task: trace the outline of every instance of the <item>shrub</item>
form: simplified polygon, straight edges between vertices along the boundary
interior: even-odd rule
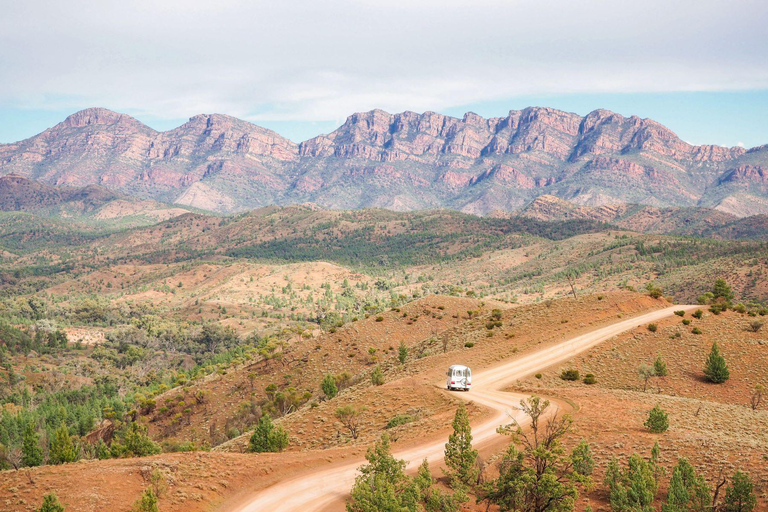
[[[726,310],[726,306],[723,304],[718,304],[720,303],[716,304],[712,304],[709,309],[710,312],[716,315],[718,315],[722,312]]]
[[[650,296],[655,299],[661,298],[663,294],[663,290],[661,288],[657,287],[651,283],[648,283],[646,286],[649,296]]]
[[[658,377],[663,377],[668,375],[668,370],[666,364],[662,358],[659,354],[654,364],[654,375]]]
[[[59,501],[55,493],[51,493],[44,496],[42,506],[34,511],[36,512],[62,512],[66,509]]]
[[[732,482],[726,489],[725,497],[723,507],[723,512],[752,512],[756,507],[757,502],[753,484],[748,474],[738,470],[733,474]]]
[[[763,322],[756,320],[753,321],[749,323],[749,330],[753,332],[758,332],[763,326]]]
[[[747,310],[745,305],[740,303],[733,308],[736,312],[744,314]]]
[[[472,342],[466,342],[463,347],[470,348],[474,347],[474,343]]]
[[[675,315],[682,317],[685,315],[685,311],[683,310],[679,310],[674,312]]]
[[[348,404],[344,406],[336,409],[335,414],[336,418],[341,422],[344,427],[348,429],[353,439],[358,439],[359,431],[360,418],[364,409],[355,407],[352,405]]]
[[[401,342],[398,348],[398,360],[400,364],[404,364],[407,359],[409,351],[408,347],[401,340]]]
[[[333,399],[338,393],[338,389],[335,377],[329,374],[324,377],[321,383],[321,388],[325,396],[329,399]]]
[[[591,385],[597,383],[596,378],[594,374],[589,373],[584,376],[583,381],[584,384]]]
[[[536,379],[540,379],[542,378],[542,374],[541,373],[537,373],[536,375],[535,373],[535,377]]]
[[[687,326],[691,324],[691,320],[689,319],[683,319],[682,321],[683,325],[685,325]]]
[[[719,348],[716,342],[714,342],[710,353],[705,363],[704,374],[710,382],[717,383],[723,383],[729,379],[729,370],[726,362],[724,358],[720,353]]]
[[[384,384],[384,376],[382,371],[379,365],[377,365],[371,374],[371,381],[374,386],[379,386]]]
[[[270,415],[266,414],[260,418],[256,427],[249,441],[249,451],[258,453],[269,452],[282,452],[288,445],[288,433],[280,426],[275,426],[272,421]]]
[[[135,502],[132,508],[132,512],[158,512],[158,499],[156,494],[151,488],[147,488],[142,494],[141,498]]]
[[[409,414],[399,414],[390,419],[384,428],[388,429],[392,428],[409,423],[415,420],[413,416]]]
[[[72,441],[67,426],[63,420],[61,425],[55,432],[53,440],[51,442],[49,453],[49,462],[54,465],[74,462],[78,460],[79,456],[79,450]]]
[[[133,421],[128,427],[124,435],[123,440],[124,454],[132,456],[141,457],[160,453],[161,449],[159,445],[150,439],[147,433],[147,427]]]
[[[382,316],[377,316],[375,319],[376,322],[382,322],[384,319],[384,317]]]
[[[652,323],[647,326],[647,327],[650,332],[655,332],[658,330],[658,326],[656,323]]]
[[[644,426],[648,428],[653,433],[663,433],[669,428],[668,415],[659,405],[656,405],[649,413],[648,419],[644,422]]]
[[[699,328],[695,327],[691,330],[692,334],[698,335],[702,334],[702,332]]]
[[[579,376],[579,371],[575,369],[568,369],[562,371],[560,377],[563,380],[570,381],[574,381],[579,380],[580,374]]]
[[[703,311],[700,309],[698,309],[692,313],[692,316],[697,319],[701,319],[703,315]]]

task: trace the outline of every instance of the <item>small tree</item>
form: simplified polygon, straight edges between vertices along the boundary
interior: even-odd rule
[[[613,458],[609,463],[604,481],[609,490],[609,500],[612,510],[616,512],[651,512],[655,511],[654,502],[658,486],[655,463],[647,461],[638,454],[634,454],[629,458],[626,470],[620,468],[617,459]]]
[[[359,434],[359,426],[363,409],[354,407],[353,405],[347,404],[347,405],[337,408],[335,412],[336,418],[341,422],[344,427],[348,429],[353,439],[357,439]]]
[[[669,428],[668,414],[657,404],[649,413],[648,419],[643,424],[653,433],[663,433]]]
[[[331,399],[338,395],[338,389],[335,377],[329,374],[324,377],[321,384],[321,388],[323,392],[327,399]]]
[[[55,493],[51,493],[44,496],[42,506],[34,511],[36,512],[64,512],[65,508],[59,501]]]
[[[157,454],[161,452],[160,446],[149,438],[147,434],[147,427],[135,421],[133,421],[127,428],[123,438],[123,445],[126,454],[133,456],[140,457]]]
[[[731,484],[727,487],[724,502],[722,509],[725,512],[752,512],[756,506],[756,496],[754,490],[753,484],[748,474],[738,470],[734,474]]]
[[[79,454],[79,450],[72,441],[67,426],[63,420],[59,427],[55,432],[49,451],[49,462],[52,464],[58,464],[69,463],[77,461]]]
[[[379,386],[384,384],[384,376],[382,370],[378,364],[374,369],[371,374],[371,381],[373,385]]]
[[[448,467],[448,473],[454,481],[459,482],[464,485],[473,485],[477,482],[478,472],[476,464],[478,452],[472,448],[472,441],[471,428],[467,411],[464,404],[460,404],[456,412],[453,422],[453,432],[449,437],[448,442],[445,446],[445,462]]]
[[[578,485],[591,488],[591,473],[594,466],[591,451],[586,443],[579,444],[569,456],[562,447],[562,439],[568,432],[572,423],[568,416],[550,418],[545,425],[540,422],[550,403],[534,396],[521,402],[521,409],[531,419],[530,428],[523,430],[517,422],[499,431],[512,435],[515,441],[510,445],[499,466],[499,478],[483,486],[483,499],[500,507],[502,511],[511,510],[529,512],[563,512],[572,510],[578,495]],[[522,446],[523,452],[517,450],[516,443]]]
[[[730,304],[734,297],[731,287],[727,284],[725,280],[721,279],[717,279],[713,287],[712,292],[715,301],[720,299],[729,304]]]
[[[697,475],[692,465],[684,458],[680,458],[673,471],[669,486],[666,503],[662,504],[662,512],[705,512],[711,510],[711,492],[704,479],[701,475]]]
[[[668,375],[668,370],[666,364],[662,358],[663,357],[659,354],[654,364],[654,375],[658,377],[664,377]]]
[[[404,364],[408,356],[409,352],[409,350],[402,340],[398,348],[398,359],[400,363],[400,364]]]
[[[420,492],[418,487],[404,474],[405,462],[392,457],[388,435],[384,434],[374,447],[367,449],[366,458],[370,463],[359,468],[360,474],[356,477],[350,498],[347,502],[346,507],[347,512],[368,512],[416,510]]]
[[[638,372],[640,377],[643,381],[644,384],[643,389],[644,393],[647,389],[647,385],[650,378],[654,376],[654,368],[647,364],[643,364],[638,367]]]
[[[29,422],[25,428],[23,436],[21,462],[23,466],[29,467],[40,466],[43,462],[43,453],[39,443],[39,435],[33,422]]]
[[[158,505],[158,498],[151,487],[144,490],[141,496],[134,504],[132,508],[132,512],[159,512]]]
[[[710,353],[705,363],[704,374],[710,382],[717,383],[723,383],[729,379],[729,370],[726,362],[724,358],[720,353],[719,348],[716,342],[714,342]]]
[[[256,453],[271,452],[282,452],[288,445],[288,433],[280,426],[275,426],[268,414],[264,414],[259,420],[249,442],[249,450]]]

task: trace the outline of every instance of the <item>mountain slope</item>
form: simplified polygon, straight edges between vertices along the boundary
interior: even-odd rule
[[[519,209],[540,195],[549,194],[583,205],[632,203],[663,207],[707,206],[741,217],[768,212],[768,145],[750,149],[689,145],[657,122],[598,110],[583,117],[554,109],[533,107],[488,120],[470,112],[460,119],[431,112],[390,114],[380,110],[351,115],[339,129],[298,144],[256,125],[224,115],[197,115],[176,129],[158,133],[129,116],[98,108],[83,110],[41,134],[18,143],[0,145],[0,174],[14,173],[52,185],[101,185],[119,192],[229,213],[272,204],[281,205],[310,202],[329,208],[348,209],[370,207],[404,210],[446,207],[479,214]]]

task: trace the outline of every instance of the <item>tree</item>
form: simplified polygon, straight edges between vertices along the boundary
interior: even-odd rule
[[[21,462],[23,466],[30,467],[38,466],[43,464],[43,453],[39,443],[39,435],[33,422],[29,422],[25,428],[23,436],[22,453]]]
[[[59,427],[55,432],[49,451],[49,462],[52,464],[58,464],[69,463],[77,461],[79,457],[79,450],[72,441],[66,424],[63,420]]]
[[[334,376],[329,374],[324,377],[321,384],[321,388],[323,392],[327,399],[331,399],[338,395],[338,389],[335,378]]]
[[[653,433],[663,433],[669,428],[668,414],[657,404],[649,413],[648,419],[643,424]]]
[[[705,363],[704,374],[710,382],[717,383],[723,383],[729,379],[729,370],[726,362],[724,358],[720,353],[717,342],[714,342],[710,353]]]
[[[398,349],[398,359],[400,363],[400,364],[404,364],[408,356],[409,350],[407,346],[401,340],[401,342]]]
[[[664,377],[668,375],[668,370],[666,364],[662,358],[660,353],[654,363],[654,375],[658,377]]]
[[[346,506],[347,512],[397,512],[416,511],[420,493],[419,488],[404,474],[405,462],[392,457],[388,435],[384,434],[374,447],[369,448],[365,456],[369,463],[359,468],[360,473],[356,478],[351,494]]]
[[[638,454],[634,454],[629,458],[626,470],[620,468],[617,459],[613,458],[609,463],[604,481],[609,490],[609,501],[612,510],[616,512],[651,512],[655,510],[654,501],[658,487],[657,476],[658,472],[654,460],[647,461]]]
[[[647,385],[650,378],[654,376],[654,368],[647,364],[641,364],[638,368],[638,372],[641,379],[643,379],[644,384],[643,391],[645,392],[647,389]]]
[[[258,453],[269,452],[282,452],[288,445],[289,441],[287,432],[280,426],[275,426],[268,414],[264,414],[259,420],[249,442],[249,451]]]
[[[371,381],[373,385],[379,386],[384,384],[384,376],[380,366],[378,364],[374,369],[371,374]]]
[[[36,512],[64,512],[65,508],[59,501],[55,493],[51,493],[44,496],[42,506],[34,511]]]
[[[724,502],[722,509],[725,512],[752,512],[756,506],[756,496],[754,490],[753,484],[748,474],[738,470],[734,474],[731,484],[727,487]]]
[[[578,485],[591,488],[591,473],[594,466],[591,451],[586,443],[581,443],[568,455],[562,446],[562,439],[570,429],[572,422],[569,416],[553,417],[542,425],[543,416],[550,403],[534,396],[521,402],[521,409],[531,420],[529,429],[523,430],[517,421],[499,431],[513,436],[514,442],[508,448],[499,465],[499,477],[483,486],[483,499],[498,505],[502,511],[511,510],[529,512],[563,512],[572,510],[578,495]],[[519,452],[515,444],[521,445],[523,450]]]
[[[692,465],[684,458],[680,458],[673,471],[666,502],[662,506],[662,512],[703,512],[711,510],[711,492],[704,479],[701,475],[697,475]]]
[[[140,424],[134,421],[130,423],[124,435],[123,442],[123,446],[126,453],[132,456],[139,457],[157,454],[161,452],[160,446],[149,438],[147,434],[147,427]]]
[[[357,439],[359,432],[359,425],[363,409],[354,407],[353,405],[348,404],[344,406],[337,408],[335,412],[336,418],[341,422],[344,427],[348,429],[353,439]]]
[[[159,512],[158,505],[158,498],[153,489],[150,487],[143,491],[141,496],[134,504],[132,508],[132,512]]]
[[[730,304],[734,297],[734,294],[730,286],[722,279],[717,279],[715,282],[711,293],[712,293],[714,300],[722,299],[726,303]]]
[[[478,472],[476,464],[478,452],[472,448],[472,441],[471,428],[469,420],[469,416],[464,404],[460,404],[456,412],[453,422],[453,432],[449,437],[448,442],[445,446],[445,462],[448,467],[448,473],[454,481],[459,482],[465,485],[473,485],[477,482]]]

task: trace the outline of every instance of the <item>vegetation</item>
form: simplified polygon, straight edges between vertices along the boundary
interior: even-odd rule
[[[713,383],[723,383],[729,379],[730,375],[728,367],[724,357],[720,353],[717,343],[714,342],[711,351],[705,363],[704,374],[709,381]]]
[[[656,445],[650,460],[646,460],[636,453],[629,457],[626,468],[622,469],[617,459],[613,458],[610,462],[606,471],[604,482],[609,491],[609,500],[611,508],[614,512],[651,512],[655,510],[654,502],[659,484],[658,479],[660,472],[658,465],[658,445]]]
[[[753,484],[748,474],[741,471],[737,470],[733,476],[732,480],[726,489],[724,501],[722,509],[725,512],[751,512],[756,509],[757,502]]]
[[[457,410],[452,424],[453,432],[449,436],[445,449],[445,462],[448,474],[455,484],[471,486],[477,484],[478,472],[477,463],[478,452],[472,448],[472,436],[468,413],[464,404],[460,404]]]
[[[338,388],[336,382],[336,378],[332,375],[326,375],[323,379],[321,384],[321,388],[324,394],[327,399],[333,399],[338,393]]]
[[[158,505],[158,498],[153,489],[151,487],[144,490],[141,496],[134,504],[132,508],[132,512],[159,512]]]
[[[711,492],[704,479],[701,475],[697,475],[692,465],[685,458],[681,458],[673,470],[666,501],[662,506],[662,512],[695,511],[706,511],[711,509],[712,501]]]
[[[359,432],[360,422],[362,414],[364,410],[349,404],[338,408],[335,410],[335,416],[339,421],[350,433],[353,439],[357,439]]]
[[[560,379],[567,381],[576,381],[580,379],[579,371],[574,369],[565,369],[561,372]]]
[[[59,501],[55,493],[51,493],[44,496],[43,501],[41,507],[35,510],[35,512],[64,512],[65,508]]]
[[[654,375],[658,377],[664,377],[668,375],[668,370],[666,364],[662,358],[660,353],[654,363]]]
[[[269,415],[265,414],[260,418],[256,427],[249,441],[249,451],[258,453],[269,452],[281,452],[289,445],[288,433],[280,426],[274,425]]]
[[[657,404],[649,413],[648,417],[644,423],[644,426],[649,429],[653,433],[663,433],[668,429],[669,425],[668,414]]]

